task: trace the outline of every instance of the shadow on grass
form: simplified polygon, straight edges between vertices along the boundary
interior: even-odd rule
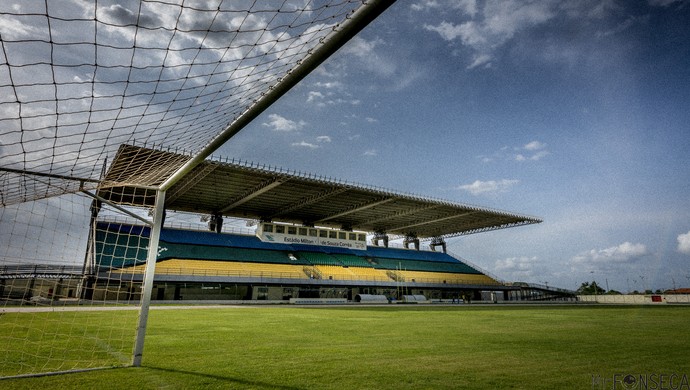
[[[149,366],[145,366],[141,367],[151,371],[172,374],[177,374],[220,381],[228,385],[241,385],[249,387],[252,387],[289,390],[303,390],[302,388],[258,381],[254,381],[226,376],[196,372],[167,368]]]

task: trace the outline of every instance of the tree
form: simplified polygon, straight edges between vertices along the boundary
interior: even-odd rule
[[[603,294],[607,291],[597,285],[596,281],[592,281],[591,283],[587,282],[583,282],[579,288],[578,287],[577,293],[581,295],[592,295]]]

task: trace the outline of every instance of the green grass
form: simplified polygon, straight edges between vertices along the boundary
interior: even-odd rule
[[[76,367],[82,368],[118,366],[122,367],[131,365],[132,348],[138,312],[133,310],[101,311],[82,312],[72,311],[5,313],[0,315],[0,376],[15,375],[36,372],[45,372],[66,370]]]
[[[451,388],[592,389],[593,377],[611,379],[614,374],[690,375],[688,352],[690,345],[690,309],[680,306],[476,306],[439,307],[434,306],[386,306],[380,307],[305,308],[277,307],[180,310],[159,310],[151,312],[142,368],[121,368],[37,378],[0,380],[0,388],[103,388],[116,389],[149,388],[181,389],[196,388],[307,389],[422,389]]]

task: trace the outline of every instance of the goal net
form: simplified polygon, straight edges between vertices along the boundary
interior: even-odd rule
[[[135,264],[154,263],[146,272],[155,270],[157,230],[161,227],[165,211],[161,204],[155,212],[148,208],[169,182],[185,175],[185,168],[205,158],[281,96],[393,2],[374,0],[91,0],[39,1],[7,0],[0,3],[0,377],[132,365],[140,359],[153,277],[118,271]],[[124,144],[177,152],[175,160],[137,161],[137,171],[111,172],[110,164]],[[117,188],[136,187],[136,201],[122,202]],[[107,199],[98,195],[104,187],[112,197]],[[111,221],[128,220],[129,229]]]
[[[0,321],[0,377],[101,367],[113,367],[130,365],[142,284],[140,280],[124,280],[109,276],[113,271],[125,265],[139,262],[146,258],[148,239],[139,232],[125,231],[105,232],[106,226],[96,218],[97,213],[108,214],[108,210],[86,195],[72,194],[0,207],[0,219],[4,227],[0,242],[0,298],[2,302]],[[111,217],[117,216],[116,210],[111,210]]]

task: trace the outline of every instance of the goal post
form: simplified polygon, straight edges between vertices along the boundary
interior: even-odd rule
[[[156,194],[155,207],[153,213],[153,222],[150,234],[143,286],[142,296],[137,327],[137,331],[133,354],[132,364],[136,367],[141,366],[150,304],[156,264],[158,253],[159,240],[162,228],[165,211],[164,205],[166,192],[162,190],[158,190]]]
[[[394,0],[181,1],[177,0],[37,2],[6,0],[0,4],[0,378],[141,365],[161,229],[164,223],[166,191],[275,102],[386,9]],[[176,151],[174,160],[141,161],[149,157],[133,154],[123,171],[112,172],[112,163],[127,144],[159,151]]]

